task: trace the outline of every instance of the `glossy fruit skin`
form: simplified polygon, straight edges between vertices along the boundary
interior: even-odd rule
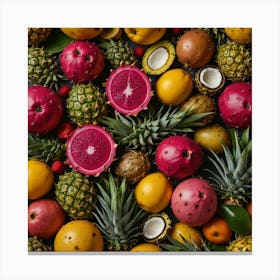
[[[145,49],[141,46],[137,46],[136,48],[135,46],[134,53],[135,56],[140,58],[143,57],[144,53],[145,53]]]
[[[170,70],[169,70],[162,74],[156,83],[156,93],[160,101],[163,103],[171,106],[178,105],[185,101],[190,95],[193,89],[194,84],[191,76],[188,72],[183,69],[179,68],[175,68]]]
[[[135,188],[135,198],[138,205],[147,212],[152,213],[157,213],[163,210],[169,205],[173,189],[171,184],[167,177],[163,173],[155,172],[156,173],[151,173],[145,177],[139,182]]]
[[[58,138],[62,139],[63,140],[67,140],[71,134],[74,130],[75,129],[74,125],[69,122],[64,122],[60,124],[57,129],[57,134]]]
[[[200,226],[208,221],[214,214],[216,210],[217,206],[217,195],[216,193],[209,183],[209,182],[201,178],[197,178],[193,177],[195,178],[190,178],[183,181],[176,186],[172,194],[171,201],[171,208],[173,213],[180,222],[184,222],[191,226]]]
[[[240,129],[244,129],[248,128],[251,124],[252,114],[252,84],[249,82],[236,82],[227,86],[223,92],[220,95],[218,99],[218,107],[222,120],[228,125],[235,128]]]
[[[95,251],[103,251],[104,246],[103,237],[100,231],[96,225],[86,220],[74,220],[65,224],[58,232],[55,237],[54,244],[54,251],[67,252]]]
[[[28,163],[28,199],[33,200],[40,198],[47,194],[51,189],[53,185],[54,181],[54,174],[50,166],[47,164],[41,161],[37,160],[29,160]]]
[[[195,131],[194,136],[195,141],[201,145],[204,149],[208,150],[210,149],[217,153],[222,153],[223,151],[223,147],[222,145],[229,147],[231,143],[229,132],[222,126],[219,124],[215,124],[213,125],[200,128],[199,128]]]
[[[75,40],[89,40],[94,38],[101,34],[103,28],[61,28],[61,31],[67,35],[69,37]]]
[[[137,44],[144,45],[149,45],[154,43],[158,41],[163,37],[166,32],[166,28],[124,28],[124,30],[129,39],[133,42]]]
[[[203,66],[207,64],[211,59],[214,53],[215,48],[213,40],[209,34],[205,31],[201,29],[192,29],[185,32],[180,38],[177,43],[176,48],[176,52],[179,62],[185,66],[191,68],[198,68]]]
[[[67,97],[69,96],[69,92],[71,89],[71,87],[67,84],[65,84],[61,86],[58,90],[58,94],[63,97]]]
[[[48,239],[54,236],[63,225],[65,221],[66,217],[64,212],[59,203],[54,199],[42,198],[44,199],[39,199],[32,202],[31,203],[28,208],[28,233],[32,236],[36,236],[41,239]]]
[[[201,165],[203,161],[203,155],[202,150],[198,144],[192,139],[186,136],[171,136],[164,139],[158,146],[156,151],[155,160],[159,170],[164,173],[168,177],[178,179],[183,179],[192,175]]]
[[[50,88],[39,85],[33,85],[28,88],[28,132],[35,134],[40,134],[44,135],[56,128],[61,121],[64,111],[63,103],[61,97],[52,90]]]
[[[63,174],[65,170],[65,166],[64,163],[58,160],[54,162],[53,163],[51,167],[53,171],[54,172],[59,174]]]
[[[197,246],[201,248],[203,238],[202,235],[198,229],[190,226],[185,223],[181,222],[178,222],[173,225],[171,233],[170,232],[171,237],[172,237],[183,244],[184,244],[184,242],[181,236],[184,238],[191,244],[194,242]]]
[[[139,244],[135,246],[131,249],[130,248],[130,252],[157,252],[161,251],[161,248],[158,246],[154,244],[148,243],[143,243]]]
[[[212,243],[217,244],[224,244],[229,241],[231,240],[232,232],[232,231],[225,219],[221,217],[212,217],[207,223],[202,226],[202,232],[206,239]]]
[[[74,41],[66,46],[60,55],[60,61],[61,67],[63,71],[67,78],[75,83],[87,83],[97,78],[102,72],[104,68],[104,56],[100,48],[95,44],[91,42],[87,41]]]

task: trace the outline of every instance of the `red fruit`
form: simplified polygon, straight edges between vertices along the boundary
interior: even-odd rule
[[[60,174],[64,173],[65,169],[65,166],[63,162],[59,161],[55,161],[55,163],[54,161],[51,167],[53,171],[54,172]]]
[[[91,175],[98,176],[102,172],[107,170],[113,161],[115,157],[116,151],[116,145],[112,137],[104,128],[97,125],[85,125],[75,129],[67,141],[66,146],[66,153],[69,165],[76,171],[82,173],[86,175]]]
[[[144,53],[145,53],[145,49],[143,47],[139,46],[138,46],[136,47],[135,47],[134,51],[134,55],[140,58],[143,57]]]
[[[209,221],[216,211],[217,205],[217,195],[216,193],[209,183],[209,182],[201,178],[190,178],[181,182],[174,190],[172,194],[171,201],[171,208],[173,213],[180,222],[184,222],[191,226],[199,226]]]
[[[34,85],[28,88],[28,132],[35,134],[46,134],[57,127],[57,126],[61,121],[64,111],[63,103],[61,97],[52,90],[50,88],[39,85]]]
[[[70,135],[74,129],[74,127],[71,123],[67,122],[64,122],[60,124],[57,129],[57,135],[60,139],[65,140],[67,140]]]
[[[98,46],[91,42],[87,41],[74,41],[65,47],[60,56],[60,63],[63,71],[66,76],[71,80],[76,83],[87,83],[95,79],[100,75],[103,70],[104,66],[104,56],[102,52]]]
[[[122,65],[111,73],[106,83],[106,95],[109,101],[109,103],[117,112],[122,113],[126,115],[135,115],[147,107],[152,95],[152,89],[150,80],[145,72],[140,70],[138,67],[129,65]]]
[[[201,165],[203,161],[203,153],[201,148],[199,144],[192,139],[186,136],[170,136],[162,141],[157,148],[155,158],[155,160],[159,170],[169,177],[177,179],[182,179],[192,175]]]
[[[65,84],[61,86],[58,91],[58,94],[63,97],[68,97],[69,93],[69,92],[71,89],[71,87],[67,84]]]
[[[48,239],[54,236],[63,225],[65,222],[66,217],[64,212],[60,204],[56,200],[44,198],[34,201],[29,205],[28,210],[28,233],[32,236],[36,236],[41,239]]]
[[[252,87],[251,83],[247,82],[236,82],[227,86],[223,92],[220,95],[218,99],[218,106],[221,118],[227,124],[232,127],[239,129],[245,129],[251,125],[252,111]]]
[[[177,35],[181,33],[182,31],[183,33],[184,28],[171,28],[171,30],[172,34]]]

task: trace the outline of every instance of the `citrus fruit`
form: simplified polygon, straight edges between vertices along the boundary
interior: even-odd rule
[[[161,251],[161,248],[158,246],[154,244],[146,243],[142,243],[140,244],[139,244],[133,247],[130,251],[133,252],[150,252]]]
[[[171,237],[172,237],[183,244],[184,244],[184,242],[183,238],[188,241],[192,246],[194,242],[200,249],[202,244],[202,235],[199,230],[186,224],[187,223],[180,222],[178,222],[173,225],[171,233],[170,232]]]
[[[150,80],[145,72],[140,70],[138,67],[129,65],[122,65],[109,74],[109,77],[106,83],[106,95],[109,101],[109,104],[118,112],[127,115],[136,115],[141,111],[147,108],[149,102],[152,96],[152,89]]]
[[[167,207],[170,201],[173,189],[171,184],[167,177],[163,173],[155,172],[156,173],[151,173],[142,179],[137,185],[135,189],[135,197],[138,204],[141,208],[148,212],[152,213],[156,213],[161,211]]]
[[[252,28],[225,28],[224,30],[227,36],[234,41],[238,43],[244,44],[247,43],[251,43],[252,39]]]
[[[54,251],[59,251],[63,252],[72,251],[78,252],[79,251],[103,251],[103,237],[100,231],[96,225],[86,220],[75,220],[67,223],[59,230],[55,237],[54,244]]]
[[[70,166],[76,171],[86,175],[91,175],[98,176],[102,172],[108,169],[115,157],[116,151],[116,145],[111,135],[104,128],[97,125],[90,125],[85,125],[75,129],[71,135],[68,139],[66,145],[66,153]]]
[[[61,28],[61,31],[66,35],[71,38],[75,40],[88,40],[92,39],[96,37],[102,32],[103,28]]]
[[[232,235],[232,231],[225,219],[221,217],[212,217],[207,223],[202,226],[202,230],[203,234],[207,240],[215,244],[223,244],[229,241],[230,241]]]
[[[179,68],[175,68],[167,71],[160,76],[156,83],[156,92],[159,99],[162,103],[169,105],[178,105],[185,101],[190,95],[193,89],[193,81],[191,76],[188,72],[184,70]]]
[[[110,39],[115,40],[119,39],[122,34],[122,28],[103,28],[102,33],[101,31],[100,37],[103,39]]]
[[[54,181],[54,174],[50,166],[44,162],[37,160],[28,160],[28,198],[32,200],[38,199],[39,198],[47,194],[51,189],[53,185]]]
[[[137,44],[144,45],[149,45],[154,43],[158,41],[163,37],[166,32],[166,28],[124,28],[124,30],[129,39],[133,42]]]

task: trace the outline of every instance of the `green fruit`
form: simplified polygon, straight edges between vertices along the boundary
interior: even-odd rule
[[[143,69],[147,74],[154,75],[159,75],[163,73],[169,69],[173,62],[175,58],[175,49],[173,45],[168,41],[162,41],[153,45],[149,48],[146,51],[143,57],[142,61],[142,65]]]
[[[36,237],[29,237],[28,240],[28,251],[31,252],[38,252],[47,251],[51,251],[50,247],[49,247],[43,243],[43,241],[39,239],[35,236]]]

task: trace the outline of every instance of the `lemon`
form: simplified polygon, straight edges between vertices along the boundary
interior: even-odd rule
[[[146,243],[142,243],[140,244],[139,244],[133,247],[130,251],[133,252],[150,252],[161,251],[161,248],[158,246],[154,244]]]
[[[238,43],[244,44],[247,43],[251,43],[252,39],[252,29],[250,28],[225,28],[225,32],[228,37],[234,41]]]
[[[175,68],[167,71],[163,74],[159,78],[156,83],[156,92],[159,99],[162,103],[172,106],[181,104],[183,102],[190,96],[193,89],[193,81],[191,76],[188,72],[183,69],[179,68]]]
[[[155,172],[156,173],[151,173],[143,178],[137,185],[135,189],[135,195],[136,201],[141,208],[148,212],[152,213],[156,213],[161,211],[167,207],[170,201],[173,189],[171,184],[167,177],[163,173]]]
[[[44,162],[37,160],[29,160],[28,163],[28,198],[32,200],[38,199],[39,198],[47,194],[51,189],[53,185],[54,181],[54,174],[50,166]]]
[[[115,40],[119,39],[122,34],[122,28],[103,28],[102,33],[101,31],[100,37],[103,39],[110,39]]]

